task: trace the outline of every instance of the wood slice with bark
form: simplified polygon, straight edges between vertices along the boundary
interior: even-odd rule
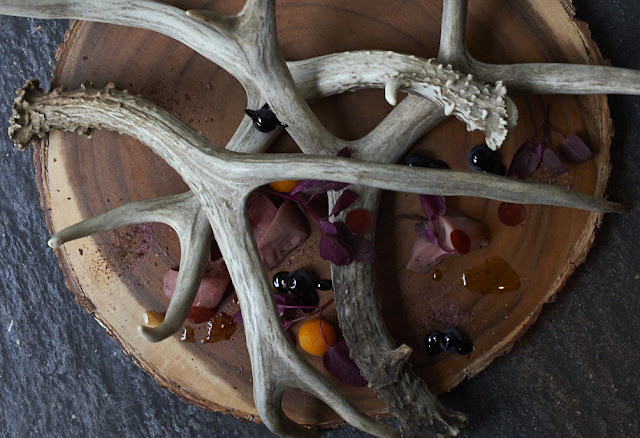
[[[417,196],[398,193],[384,193],[377,222],[375,285],[389,333],[398,344],[405,343],[415,351],[409,362],[435,393],[448,391],[466,377],[475,375],[511,346],[537,318],[543,304],[556,293],[590,249],[601,214],[555,207],[527,206],[525,223],[512,229],[499,222],[497,215],[498,202],[474,198],[448,198],[448,204],[487,225],[492,242],[487,248],[447,260],[438,267],[443,277],[436,281],[431,273],[417,274],[404,269],[415,237],[412,222],[396,218],[398,214],[421,214]],[[160,344],[149,344],[136,333],[145,310],[163,311],[169,302],[162,292],[163,273],[177,266],[181,254],[175,234],[166,226],[151,224],[130,227],[65,244],[57,253],[71,290],[130,356],[160,383],[189,402],[209,409],[226,411],[240,418],[257,419],[252,392],[251,367],[241,327],[229,340],[210,344],[184,343],[176,336]],[[74,21],[59,52],[52,83],[73,89],[89,79],[97,88],[112,82],[169,110],[217,144],[226,144],[244,115],[246,99],[240,84],[223,70],[174,40],[144,30]],[[52,133],[35,154],[38,184],[50,229],[55,231],[127,202],[184,192],[187,188],[177,174],[150,150],[128,137],[99,130],[90,140],[73,134]],[[404,2],[401,8],[392,2],[332,1],[305,3],[278,1],[278,34],[285,58],[292,61],[347,50],[374,49],[391,50],[428,58],[437,55],[442,7],[441,0]],[[470,4],[467,31],[469,50],[479,61],[499,63],[542,62],[603,63],[585,25],[576,21],[565,1],[540,2],[487,0]],[[550,121],[559,132],[579,134],[596,153],[595,159],[579,166],[571,166],[569,176],[559,177],[557,183],[596,196],[603,194],[609,173],[610,120],[606,98],[601,96],[569,97],[516,97],[520,122],[499,151],[505,164],[543,121],[548,106],[551,110]],[[337,136],[350,140],[364,136],[391,111],[382,90],[368,90],[331,97],[312,106],[325,125]],[[454,169],[468,170],[467,154],[470,147],[483,141],[482,134],[467,132],[460,121],[448,120],[420,140],[412,150],[425,152],[448,163]],[[462,284],[462,272],[498,254],[520,275],[521,287],[513,293],[482,295],[466,290]],[[282,405],[292,420],[309,425],[334,426],[340,419],[323,403],[302,390],[288,390]],[[423,349],[425,335],[431,331],[453,326],[462,330],[474,340],[476,349],[469,356],[441,355],[432,359]],[[319,230],[314,227],[310,238],[269,273],[306,267],[327,278],[330,268],[318,255]],[[352,388],[336,383],[360,409],[375,417],[387,415],[387,407],[370,388]],[[170,2],[181,7],[213,8],[224,13],[238,11],[241,1],[212,2],[191,0]],[[297,151],[292,139],[282,134],[271,147],[271,152]],[[237,307],[229,293],[219,310],[234,314]],[[325,318],[337,325],[336,311],[328,311]],[[320,358],[307,358],[325,374]],[[196,341],[204,338],[205,327],[197,326]],[[534,178],[546,181],[548,176],[538,172]]]

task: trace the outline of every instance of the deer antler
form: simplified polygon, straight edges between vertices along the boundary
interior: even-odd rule
[[[117,226],[153,218],[176,227],[181,240],[185,273],[163,326],[141,329],[142,334],[153,341],[163,339],[179,326],[190,307],[212,227],[240,298],[254,374],[256,407],[271,430],[283,436],[311,435],[287,419],[280,406],[281,394],[288,385],[304,389],[324,400],[351,424],[377,436],[397,436],[393,429],[376,423],[360,413],[295,352],[282,333],[262,263],[247,228],[244,202],[249,191],[271,181],[285,179],[322,179],[369,185],[353,188],[361,193],[361,205],[375,212],[379,193],[373,188],[446,195],[474,195],[514,202],[560,205],[599,211],[621,211],[620,205],[554,187],[465,172],[417,169],[352,160],[304,155],[271,156],[233,153],[264,151],[279,131],[264,135],[252,129],[248,119],[244,119],[225,150],[216,147],[184,123],[154,105],[114,89],[41,92],[29,81],[16,100],[12,136],[20,148],[54,128],[87,133],[96,128],[110,129],[133,136],[151,148],[177,170],[194,193],[125,206],[62,231],[52,237],[52,245]],[[384,51],[342,53],[287,64],[281,57],[275,31],[275,2],[271,0],[249,0],[239,15],[227,16],[206,11],[185,11],[154,1],[97,1],[9,0],[0,5],[1,13],[53,18],[78,18],[140,27],[166,33],[191,47],[233,74],[244,85],[250,107],[268,102],[304,152],[332,155],[347,144],[357,158],[386,162],[395,162],[410,145],[450,113],[460,117],[470,128],[484,130],[489,145],[498,148],[517,114],[500,80],[521,92],[566,92],[562,79],[579,73],[583,84],[567,88],[574,93],[606,92],[638,93],[639,72],[603,67],[596,69],[596,77],[586,73],[593,67],[549,65],[493,66],[477,63],[467,52],[464,40],[467,1],[445,0],[439,63]],[[370,265],[356,264],[342,268],[332,267],[340,322],[354,357],[364,375],[401,421],[406,435],[415,436],[430,427],[444,435],[456,435],[465,416],[443,408],[405,362],[411,351],[407,346],[396,347],[386,331],[375,298]],[[417,94],[404,99],[378,127],[359,141],[346,142],[331,135],[311,112],[306,101],[361,87],[385,87],[387,99],[393,104],[398,90]],[[188,211],[188,219],[174,220],[173,213],[179,205]],[[614,85],[606,85],[597,77],[609,72],[616,80]],[[365,308],[357,325],[352,311]],[[498,82],[494,89],[480,81]],[[550,82],[541,76],[548,70]]]

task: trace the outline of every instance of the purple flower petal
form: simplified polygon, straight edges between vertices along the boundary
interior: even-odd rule
[[[592,158],[593,154],[589,148],[580,137],[575,134],[569,134],[560,145],[559,148],[560,152],[565,159],[567,161],[572,164],[580,164]]]
[[[446,208],[445,204],[445,200],[443,197],[434,195],[419,195],[419,199],[422,207],[427,217],[433,220],[439,216],[444,215]]]
[[[338,233],[338,231],[334,223],[332,223],[327,220],[322,219],[318,222],[323,232],[327,234],[334,235]]]
[[[515,153],[508,170],[506,176],[519,179],[525,179],[532,175],[536,170],[540,163],[542,155],[542,147],[540,144],[536,144],[528,140],[520,146],[520,147]]]
[[[332,210],[331,215],[335,216],[352,205],[359,197],[359,195],[351,190],[346,189],[340,196],[337,200]]]
[[[332,345],[323,356],[323,365],[328,371],[342,382],[355,387],[362,387],[367,385],[367,381],[363,378],[357,365],[350,357],[349,350],[345,341],[339,341]]]
[[[320,241],[319,248],[320,255],[322,259],[330,261],[338,266],[344,266],[351,263],[352,259],[347,249],[337,240],[335,236],[323,234]]]
[[[568,170],[561,161],[555,152],[550,148],[545,148],[542,158],[542,162],[544,167],[558,174],[567,174]]]
[[[375,260],[375,249],[371,242],[364,237],[355,235],[350,243],[351,248],[350,252],[353,260],[358,262],[369,263],[373,263]]]
[[[335,224],[338,230],[338,238],[340,243],[348,252],[353,261],[372,263],[375,261],[375,249],[370,241],[361,236],[355,234],[350,231],[344,222],[336,222]]]

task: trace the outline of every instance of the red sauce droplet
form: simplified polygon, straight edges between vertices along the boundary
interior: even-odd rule
[[[180,337],[181,341],[185,342],[186,343],[191,343],[195,342],[195,338],[194,331],[193,327],[188,326],[184,326],[186,327],[183,327],[182,332]]]
[[[524,206],[521,204],[502,202],[498,208],[498,217],[500,221],[504,224],[508,226],[514,227],[518,225],[525,220],[526,214]]]
[[[225,313],[217,313],[209,323],[208,332],[206,337],[201,343],[212,343],[230,339],[237,327],[233,317]]]
[[[432,274],[434,280],[436,281],[440,281],[442,278],[443,274],[441,270],[437,269],[435,269]]]
[[[485,261],[482,265],[464,271],[462,276],[463,284],[466,288],[474,292],[485,294],[498,294],[512,292],[518,290],[521,284],[519,275],[509,266],[505,260],[498,256],[494,256]]]
[[[187,320],[192,323],[197,324],[203,323],[209,321],[214,315],[214,310],[210,308],[195,306],[191,308],[189,313],[187,317]]]
[[[345,223],[348,229],[353,233],[359,235],[363,235],[368,233],[371,229],[372,225],[372,221],[370,213],[366,209],[358,208],[359,209],[354,209],[348,212],[345,218]]]
[[[459,230],[453,230],[450,235],[451,242],[453,247],[457,252],[461,254],[465,254],[469,252],[471,245],[469,236],[463,231]]]

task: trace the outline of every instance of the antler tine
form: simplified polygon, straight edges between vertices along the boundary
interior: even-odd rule
[[[139,327],[140,334],[148,341],[158,342],[178,331],[186,318],[195,298],[201,278],[209,257],[211,244],[213,237],[210,225],[200,204],[192,192],[187,192],[182,194],[168,197],[145,200],[126,204],[68,227],[55,234],[48,243],[52,248],[56,248],[69,241],[128,225],[150,222],[164,223],[174,228],[180,240],[182,256],[175,290],[163,322],[155,327]]]
[[[191,222],[177,229],[180,240],[181,250],[181,260],[175,290],[162,323],[155,327],[139,326],[138,331],[143,338],[151,342],[158,342],[163,340],[175,333],[181,328],[191,308],[197,293],[200,282],[210,255],[213,234],[207,216],[193,196],[193,203],[196,208],[195,215],[193,212],[183,211],[184,216],[192,218]]]
[[[640,94],[640,71],[630,69],[606,66],[579,65],[550,63],[531,63],[502,65],[486,64],[471,58],[468,69],[474,72],[479,78],[486,81],[503,80],[506,85],[512,92],[532,94],[622,94],[635,95]]]
[[[47,244],[52,248],[57,248],[67,242],[91,235],[108,231],[124,226],[150,222],[156,222],[165,223],[175,229],[181,227],[181,223],[184,221],[182,213],[184,208],[192,207],[195,197],[190,191],[176,196],[157,198],[128,203],[122,206],[113,209],[70,226],[54,234]]]
[[[0,13],[5,15],[24,16],[36,18],[58,18],[75,19],[113,24],[141,28],[161,33],[181,42],[231,73],[243,84],[251,83],[239,58],[234,43],[214,27],[206,25],[187,16],[183,10],[159,1],[151,0],[3,0],[0,4]]]
[[[443,11],[441,28],[440,45],[438,56],[438,61],[444,64],[448,63],[453,65],[460,69],[465,70],[466,63],[468,59],[468,53],[465,40],[468,0],[443,0]]]
[[[469,0],[443,0],[443,16],[440,47],[438,58],[439,62],[452,64],[462,71],[472,73],[484,82],[493,83],[501,80],[511,92],[534,94],[628,94],[633,95],[640,94],[640,71],[629,69],[605,66],[578,65],[554,63],[530,63],[501,65],[484,63],[477,60],[469,53],[465,41],[466,14]]]

